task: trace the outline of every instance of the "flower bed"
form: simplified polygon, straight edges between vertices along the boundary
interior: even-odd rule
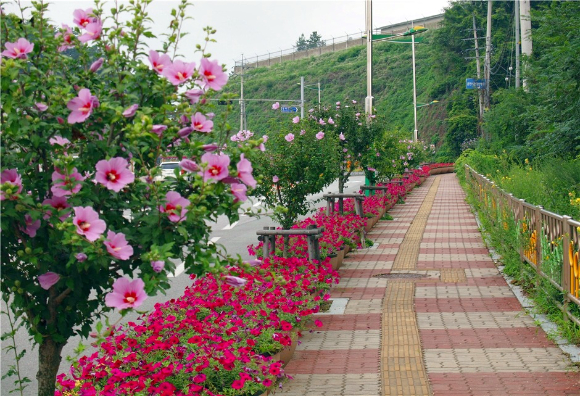
[[[298,332],[307,329],[312,317],[330,297],[329,290],[332,283],[338,283],[338,273],[332,269],[329,256],[340,253],[344,247],[357,247],[360,231],[371,219],[354,215],[354,199],[344,199],[344,213],[327,215],[323,207],[313,215],[292,227],[304,228],[310,225],[324,226],[325,230],[319,241],[324,259],[321,263],[307,260],[308,249],[305,235],[289,237],[288,258],[282,258],[283,236],[277,236],[277,248],[273,256],[263,261],[256,260],[239,267],[228,267],[224,273],[210,274],[194,279],[194,284],[186,289],[183,296],[155,306],[154,310],[137,323],[132,322],[114,329],[100,346],[97,352],[79,359],[68,374],[59,374],[57,396],[88,395],[175,395],[223,396],[265,394],[273,386],[291,378],[284,373],[283,362],[288,360],[296,345]],[[377,220],[405,194],[428,170],[423,169],[403,179],[404,186],[389,184],[387,193],[379,192],[364,199],[363,206],[364,213]],[[262,242],[248,247],[250,254],[260,257]]]
[[[454,163],[439,163],[437,164],[430,164],[428,165],[430,169],[430,175],[446,173],[453,173],[454,171]]]
[[[314,263],[302,258],[284,258],[275,257],[255,264],[257,266],[230,267],[225,274],[209,274],[195,280],[182,297],[159,304],[139,323],[129,322],[125,327],[117,327],[93,355],[81,358],[68,375],[59,374],[57,395],[216,395],[253,395],[265,392],[273,385],[288,378],[283,372],[282,363],[272,357],[285,348],[291,346],[294,332],[305,329],[310,316],[319,311],[321,302],[329,298],[327,291],[332,283],[338,283],[338,274],[327,265]]]

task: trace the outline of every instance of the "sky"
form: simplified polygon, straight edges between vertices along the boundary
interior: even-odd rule
[[[311,32],[316,31],[328,42],[334,37],[344,36],[337,41],[344,41],[346,35],[359,34],[365,30],[365,0],[334,1],[328,0],[297,0],[293,1],[281,0],[258,1],[196,0],[188,13],[194,18],[186,22],[185,31],[191,33],[181,41],[180,52],[187,61],[198,61],[199,54],[195,54],[195,44],[203,44],[204,36],[203,27],[210,26],[218,31],[213,37],[218,43],[209,43],[208,50],[214,59],[227,65],[229,71],[242,57],[249,58],[291,49],[302,33],[308,38]],[[442,13],[444,8],[449,5],[449,0],[373,0],[373,28],[416,19]],[[72,14],[75,9],[92,7],[95,2],[86,0],[51,0],[48,17],[57,24],[66,23],[72,26]],[[176,7],[180,2],[172,0],[155,0],[149,7],[149,14],[155,22],[151,26],[154,34],[158,35],[168,30],[171,9]],[[154,49],[161,49],[161,43],[154,40],[149,45]],[[13,4],[8,3],[5,8],[9,12],[17,10]],[[108,11],[115,3],[109,0],[103,9]],[[22,5],[29,3],[21,0]]]

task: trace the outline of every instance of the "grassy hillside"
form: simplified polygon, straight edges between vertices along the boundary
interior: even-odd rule
[[[322,91],[322,103],[326,104],[348,100],[364,101],[366,94],[366,46],[356,46],[343,51],[271,66],[267,68],[247,69],[244,80],[244,94],[247,99],[295,99],[298,105],[300,97],[300,77],[304,76],[307,85],[315,84],[305,89],[306,109],[317,106],[318,98],[316,83],[320,80]],[[373,50],[373,93],[377,113],[386,117],[391,128],[406,131],[412,136],[413,125],[412,67],[411,44],[375,43]],[[425,140],[431,142],[434,135],[441,135],[444,131],[446,113],[445,106],[448,95],[432,98],[431,93],[435,88],[437,79],[431,64],[433,56],[433,48],[429,43],[432,38],[432,32],[426,32],[424,44],[416,44],[417,84],[417,99],[419,103],[427,103],[435,99],[441,102],[418,110],[419,130]],[[247,105],[247,119],[249,129],[256,132],[267,132],[268,128],[276,126],[274,121],[280,121],[293,116],[270,110],[272,102],[256,102],[250,101]],[[240,77],[232,77],[225,91],[239,95],[240,85]],[[230,123],[234,129],[239,128],[239,107],[235,103],[234,111],[230,117]]]

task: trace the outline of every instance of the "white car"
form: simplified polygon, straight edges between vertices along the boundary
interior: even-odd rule
[[[180,167],[179,162],[164,162],[160,164],[161,172],[161,178],[164,179],[168,177],[175,177],[174,169],[180,169]]]

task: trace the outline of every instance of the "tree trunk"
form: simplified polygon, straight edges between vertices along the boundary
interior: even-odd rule
[[[38,396],[54,396],[55,390],[55,382],[61,360],[61,353],[65,343],[57,343],[50,337],[43,339],[43,343],[39,345],[39,369],[37,374],[38,386]]]

